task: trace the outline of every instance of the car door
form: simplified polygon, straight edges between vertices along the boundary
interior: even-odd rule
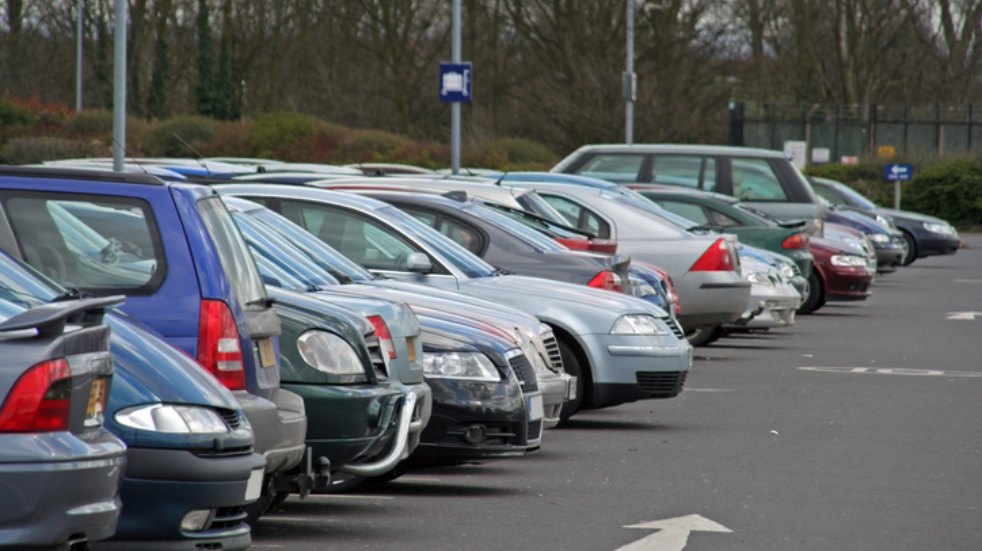
[[[265,203],[336,249],[349,259],[369,270],[396,279],[418,282],[439,287],[454,289],[459,288],[457,279],[438,258],[409,236],[383,220],[345,207],[316,202],[283,198]],[[410,272],[407,268],[408,256],[414,253],[426,254],[434,269],[428,273]]]

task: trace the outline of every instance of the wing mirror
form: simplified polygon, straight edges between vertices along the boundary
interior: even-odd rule
[[[414,252],[409,255],[406,261],[406,270],[410,272],[424,274],[432,272],[433,266],[429,258],[425,253],[419,252]]]

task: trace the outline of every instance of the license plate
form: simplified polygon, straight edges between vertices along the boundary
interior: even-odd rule
[[[103,425],[105,408],[107,380],[103,378],[97,378],[93,380],[88,401],[84,423],[85,427],[94,427]]]
[[[569,381],[567,395],[567,400],[572,400],[576,398],[578,379],[577,377],[572,377]]]
[[[253,469],[248,480],[248,481],[245,493],[245,501],[255,501],[260,497],[261,493],[264,476],[264,469]]]
[[[534,421],[541,420],[544,416],[544,412],[543,399],[541,395],[528,397],[527,405],[528,409],[528,417],[529,421]]]
[[[268,368],[275,367],[276,363],[276,355],[274,346],[271,338],[263,338],[258,340],[258,345],[261,364],[264,368]]]

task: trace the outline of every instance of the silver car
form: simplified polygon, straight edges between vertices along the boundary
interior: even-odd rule
[[[576,406],[602,407],[642,399],[672,397],[680,393],[691,362],[691,347],[683,340],[681,328],[660,308],[642,300],[615,293],[535,278],[503,275],[459,245],[405,213],[382,202],[363,197],[317,189],[266,185],[231,184],[216,186],[217,190],[255,200],[277,210],[364,267],[391,277],[443,287],[509,305],[533,315],[554,329],[566,371],[578,378]]]

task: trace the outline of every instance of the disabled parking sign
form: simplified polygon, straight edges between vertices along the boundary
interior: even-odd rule
[[[440,101],[446,103],[470,103],[471,97],[472,63],[440,63],[439,93]]]

